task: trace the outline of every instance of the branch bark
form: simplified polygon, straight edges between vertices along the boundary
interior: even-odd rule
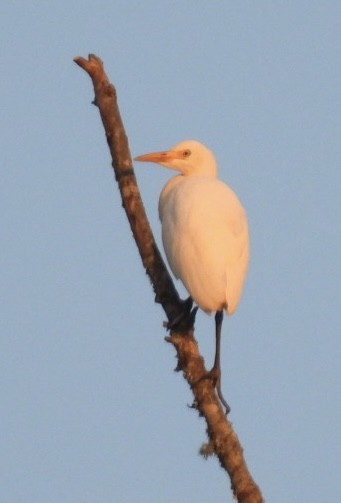
[[[243,450],[237,436],[222,409],[213,385],[208,379],[199,380],[207,372],[194,335],[193,320],[190,315],[188,302],[181,301],[155,242],[142,202],[133,169],[127,138],[118,107],[116,91],[105,73],[102,61],[96,56],[90,54],[88,59],[79,56],[74,59],[75,63],[88,73],[92,80],[95,94],[94,103],[99,109],[112,159],[112,165],[121,195],[123,205],[144,266],[149,277],[155,293],[155,301],[161,304],[170,322],[182,315],[185,321],[165,339],[176,348],[178,361],[177,370],[182,371],[193,392],[194,398],[193,406],[206,421],[209,442],[200,451],[205,456],[215,454],[230,477],[232,492],[239,503],[264,503],[261,492],[248,470],[243,454]]]

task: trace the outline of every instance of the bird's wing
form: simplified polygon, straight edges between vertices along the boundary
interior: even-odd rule
[[[204,177],[189,177],[170,190],[161,216],[162,220],[163,242],[168,261],[175,276],[181,279],[187,289],[197,304],[206,311],[213,311],[225,308],[232,314],[239,300],[246,271],[248,259],[248,236],[247,223],[244,211],[238,199],[231,189],[223,183],[215,179]]]

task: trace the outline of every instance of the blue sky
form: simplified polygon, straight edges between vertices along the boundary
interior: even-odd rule
[[[182,377],[174,372],[174,350],[164,342],[163,313],[153,302],[153,294],[132,240],[112,174],[107,146],[96,108],[90,105],[93,95],[90,79],[72,62],[73,56],[97,53],[104,61],[107,72],[117,89],[120,107],[133,155],[163,149],[189,137],[203,142],[216,153],[221,178],[234,188],[248,211],[253,256],[243,298],[237,313],[225,321],[223,344],[223,388],[232,409],[231,419],[243,445],[249,467],[268,501],[285,502],[340,501],[341,493],[339,460],[341,455],[340,340],[340,202],[341,4],[336,1],[239,2],[165,1],[4,2],[0,9],[2,115],[0,119],[1,193],[1,278],[0,398],[1,408],[0,501],[13,503],[174,502],[228,502],[228,480],[215,459],[204,461],[197,452],[205,438],[205,425],[187,405],[192,397]],[[157,204],[159,192],[171,174],[159,166],[136,165],[141,191],[156,238],[160,242]],[[197,316],[196,334],[209,367],[213,356],[213,319],[202,313]]]

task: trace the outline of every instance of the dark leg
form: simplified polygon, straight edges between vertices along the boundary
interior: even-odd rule
[[[212,383],[216,390],[219,399],[222,405],[225,409],[226,416],[230,411],[230,407],[226,401],[222,393],[221,388],[221,374],[220,353],[221,333],[223,318],[223,311],[217,311],[215,317],[215,329],[216,343],[214,363],[213,367],[196,381],[192,384],[196,384],[204,379],[210,379]]]
[[[222,393],[221,388],[221,370],[220,357],[221,337],[221,333],[223,318],[223,311],[217,311],[215,317],[215,326],[216,344],[214,364],[210,372],[213,377],[218,396],[222,404],[225,408],[227,415],[230,411],[230,408],[225,399]]]

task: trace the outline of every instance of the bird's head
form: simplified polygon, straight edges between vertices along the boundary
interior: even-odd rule
[[[216,176],[217,172],[216,161],[212,152],[207,147],[196,141],[192,140],[188,140],[177,144],[169,150],[145,154],[137,157],[133,160],[144,162],[153,162],[174,170],[179,171],[182,175],[187,176],[203,175],[206,176]]]

